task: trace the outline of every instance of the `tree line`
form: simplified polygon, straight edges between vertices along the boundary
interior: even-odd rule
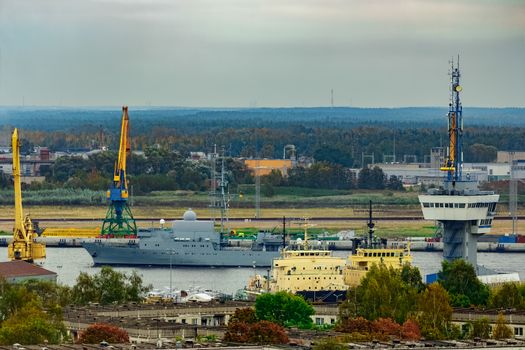
[[[128,182],[133,188],[134,194],[140,195],[154,191],[173,190],[209,191],[212,183],[212,163],[208,161],[191,161],[179,153],[160,147],[149,147],[141,154],[130,154],[127,163]],[[298,166],[289,170],[287,177],[278,170],[273,170],[270,174],[262,176],[263,194],[270,197],[274,194],[273,187],[296,187],[334,189],[385,189],[403,191],[402,183],[395,175],[388,178],[378,166],[370,169],[366,167],[356,172],[334,161],[317,161],[308,167]],[[40,170],[45,179],[44,183],[33,183],[25,188],[31,190],[39,190],[61,188],[70,188],[96,190],[106,190],[112,180],[117,153],[113,151],[103,151],[86,157],[66,156],[58,158],[51,166],[42,166]],[[238,185],[255,183],[254,176],[241,160],[228,157],[225,160],[226,177],[231,188],[235,189]],[[0,172],[0,188],[8,188],[12,186],[12,182],[8,176]],[[216,171],[220,170],[219,164],[216,164]]]
[[[312,157],[319,161],[331,161],[348,167],[359,168],[364,167],[362,154],[373,155],[376,161],[381,162],[384,155],[390,156],[387,161],[393,161],[392,154],[397,161],[403,161],[404,155],[416,155],[418,162],[423,162],[433,147],[446,147],[448,143],[446,124],[429,126],[413,125],[385,125],[371,122],[343,125],[324,120],[308,123],[293,121],[272,126],[272,122],[248,127],[239,121],[233,122],[228,120],[211,123],[205,120],[193,119],[186,127],[166,126],[155,120],[139,129],[131,128],[131,150],[143,150],[153,146],[159,146],[186,156],[193,151],[211,152],[215,145],[224,146],[227,155],[232,157],[263,158],[282,158],[285,145],[295,144],[298,156]],[[22,151],[26,153],[35,145],[48,147],[53,151],[72,151],[82,149],[86,150],[104,147],[114,150],[118,149],[120,128],[100,130],[96,125],[65,131],[21,130],[23,147]],[[464,144],[465,162],[487,162],[495,160],[497,150],[516,150],[525,149],[525,142],[522,137],[524,127],[487,127],[469,126],[464,131]],[[4,129],[4,135],[9,133]]]

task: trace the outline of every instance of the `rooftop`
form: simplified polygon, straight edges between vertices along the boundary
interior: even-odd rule
[[[18,260],[14,260],[16,261],[0,262],[0,275],[4,278],[24,277],[31,276],[43,276],[56,275],[56,273],[45,269],[39,266],[24,261]]]

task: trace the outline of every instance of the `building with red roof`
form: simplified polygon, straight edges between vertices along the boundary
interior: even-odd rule
[[[7,282],[12,283],[17,283],[32,279],[49,281],[56,282],[57,280],[57,273],[47,270],[39,266],[24,261],[18,260],[14,260],[16,261],[0,262],[0,277],[4,278]]]

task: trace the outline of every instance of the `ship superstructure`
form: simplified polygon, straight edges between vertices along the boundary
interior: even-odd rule
[[[304,296],[306,300],[328,302],[337,302],[345,299],[348,288],[358,286],[362,279],[373,265],[383,264],[389,268],[400,269],[405,265],[412,262],[409,246],[403,243],[388,246],[386,239],[376,240],[374,236],[374,224],[372,218],[372,206],[370,202],[370,209],[369,220],[367,224],[369,230],[366,239],[355,241],[359,246],[348,258],[333,256],[332,251],[315,248],[308,244],[307,231],[307,225],[305,225],[305,240],[300,245],[290,246],[282,250],[281,256],[273,260],[270,280],[265,277],[257,275],[250,279],[246,292],[250,295],[256,295],[267,292],[275,292],[284,291]]]
[[[463,124],[462,105],[460,99],[460,94],[463,90],[460,81],[459,57],[455,66],[452,60],[451,65],[450,97],[449,110],[447,115],[449,143],[445,163],[440,169],[446,173],[446,177],[443,182],[442,188],[429,190],[428,194],[418,196],[425,219],[439,221],[443,228],[443,256],[445,260],[464,259],[477,268],[477,241],[479,236],[490,232],[499,196],[489,191],[480,191],[477,187],[477,182],[467,173],[463,173]]]
[[[281,238],[261,231],[249,248],[226,246],[219,232],[215,231],[213,220],[198,220],[195,212],[190,209],[183,214],[183,219],[173,221],[171,229],[160,228],[139,230],[137,239],[124,240],[110,239],[98,239],[92,242],[85,241],[81,244],[91,255],[96,265],[184,266],[210,266],[223,267],[252,266],[262,267],[271,265],[273,258],[278,257],[281,246]]]
[[[344,300],[346,293],[347,287],[344,282],[344,278],[343,271],[347,263],[347,258],[333,256],[331,251],[324,249],[318,245],[314,248],[309,242],[308,237],[308,223],[305,218],[304,229],[304,241],[298,240],[295,245],[291,245],[281,251],[281,256],[273,260],[270,282],[262,280],[259,283],[259,287],[269,287],[269,291],[274,292],[284,291],[296,294],[302,295],[305,299],[313,301],[328,301],[335,302]],[[248,284],[254,285],[253,281]]]
[[[344,271],[344,281],[347,286],[352,287],[358,286],[363,278],[372,266],[382,264],[389,268],[400,269],[405,265],[410,265],[412,262],[412,257],[410,253],[410,247],[409,243],[399,242],[395,242],[389,245],[387,239],[376,239],[374,236],[374,229],[375,225],[373,221],[372,201],[369,201],[369,207],[368,234],[365,240],[354,240],[354,248]]]

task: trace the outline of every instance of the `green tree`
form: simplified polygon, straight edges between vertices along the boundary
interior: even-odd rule
[[[28,155],[34,152],[34,144],[30,141],[24,137],[20,139],[20,154],[23,155]]]
[[[421,334],[428,339],[443,339],[448,337],[451,319],[453,310],[449,303],[449,296],[446,290],[438,283],[433,283],[426,288],[418,297],[416,308],[418,314],[417,319],[421,330]]]
[[[407,276],[411,275],[415,280],[415,273],[405,269],[406,283],[401,276],[402,270],[387,267],[383,264],[378,265],[374,264],[362,280],[360,284],[357,288],[349,290],[349,294],[345,302],[341,304],[340,313],[345,313],[350,317],[361,316],[369,320],[374,320],[378,318],[391,318],[400,323],[405,322],[408,317],[410,312],[414,309],[419,284],[414,280],[410,280]]]
[[[85,177],[89,170],[89,162],[81,157],[59,157],[54,163],[52,167],[50,177],[47,179],[48,181],[64,183],[72,177]]]
[[[495,287],[490,290],[490,295],[488,305],[492,308],[514,308],[518,309],[523,307],[523,298],[520,292],[516,283],[504,283],[500,285]]]
[[[29,345],[36,344],[41,344],[46,341],[52,344],[58,344],[66,337],[67,333],[65,328],[61,320],[57,320],[50,317],[37,302],[31,302],[26,304],[12,314],[2,322],[0,329],[0,345],[10,345],[16,343],[20,343]]]
[[[280,186],[284,183],[284,179],[282,174],[280,170],[274,169],[272,169],[270,173],[261,177],[261,182],[269,184],[273,186]]]
[[[83,305],[89,303],[111,304],[112,303],[124,303],[133,301],[138,302],[142,300],[144,294],[151,289],[151,286],[144,286],[141,278],[135,270],[129,275],[114,270],[110,267],[104,266],[98,274],[91,276],[85,273],[81,273],[78,277],[75,285],[72,290],[72,299],[75,304]]]
[[[470,162],[493,162],[497,157],[497,153],[498,149],[496,147],[489,145],[477,143],[467,147],[465,158]]]
[[[488,318],[484,317],[483,317],[469,323],[469,330],[468,337],[470,338],[474,338],[478,337],[484,339],[488,339],[490,336],[490,324]]]
[[[1,293],[0,302],[0,322],[7,319],[13,314],[20,310],[24,305],[37,302],[37,298],[34,294],[29,292],[23,285],[16,285],[8,283],[4,278],[0,278],[0,289]]]
[[[402,182],[397,176],[393,175],[391,176],[390,176],[386,184],[386,188],[391,190],[398,191],[405,191],[405,189]]]
[[[363,189],[385,189],[386,177],[382,169],[376,166],[372,169],[366,168],[361,169],[358,175],[358,188]]]
[[[512,338],[513,336],[513,332],[511,328],[509,327],[505,317],[502,313],[499,313],[496,322],[496,324],[493,331],[493,338],[496,339],[505,339]]]
[[[443,261],[441,270],[438,275],[438,280],[448,292],[451,298],[451,303],[453,306],[468,307],[471,305],[487,305],[489,294],[488,287],[481,282],[477,277],[473,266],[461,258],[451,262]]]
[[[50,281],[32,280],[24,281],[22,285],[28,292],[33,294],[40,304],[45,306],[47,313],[59,319],[62,319],[62,308],[70,304],[72,300],[71,295],[71,289],[67,286],[61,285]]]
[[[288,327],[295,326],[303,328],[307,328],[311,327],[312,323],[311,317],[315,312],[312,306],[305,301],[301,296],[297,296],[293,294],[284,292],[278,292],[276,293],[269,293],[260,295],[257,297],[255,305],[256,315],[259,320],[267,320]]]
[[[316,161],[322,161],[331,163],[335,164],[339,164],[348,167],[353,167],[353,160],[348,152],[345,151],[338,148],[326,145],[324,145],[313,151],[313,156]]]
[[[12,187],[12,183],[11,176],[10,176],[6,174],[1,170],[0,171],[0,189],[5,189],[10,188]]]
[[[416,289],[418,293],[425,289],[425,284],[423,283],[421,273],[418,267],[409,264],[405,264],[401,270],[401,277],[402,281],[410,287],[412,287]]]

